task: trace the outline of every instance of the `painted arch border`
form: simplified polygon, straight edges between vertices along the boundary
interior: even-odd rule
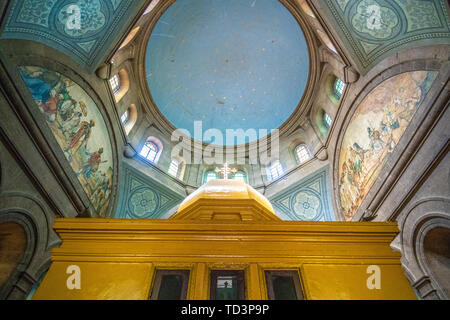
[[[36,125],[41,137],[36,137],[36,141],[40,148],[47,162],[50,162],[52,166],[56,166],[56,173],[59,179],[64,179],[64,184],[68,187],[63,192],[69,193],[69,197],[74,202],[78,209],[78,214],[85,215],[87,210],[89,215],[98,217],[89,198],[77,178],[59,145],[38,108],[35,108],[36,104],[19,72],[20,66],[34,66],[46,69],[53,72],[56,72],[70,79],[84,91],[91,98],[104,121],[111,145],[113,174],[113,180],[111,194],[105,218],[113,217],[117,204],[118,195],[119,167],[120,160],[118,151],[119,147],[118,134],[111,118],[113,114],[112,109],[108,110],[106,106],[106,101],[101,99],[92,85],[89,81],[89,77],[94,77],[91,75],[82,75],[74,70],[74,65],[70,66],[71,61],[69,57],[61,56],[56,49],[43,45],[44,51],[37,50],[42,54],[28,54],[20,52],[13,56],[9,54],[7,59],[0,57],[3,61],[7,61],[6,67],[23,101],[28,112],[32,119],[34,125]],[[27,40],[22,40],[23,44],[27,47],[34,43]],[[50,158],[45,154],[47,150],[51,152]],[[75,195],[69,191],[72,187],[75,191]]]
[[[342,211],[339,183],[339,166],[340,156],[344,138],[354,116],[361,104],[379,85],[394,77],[405,73],[419,71],[433,71],[438,73],[428,92],[395,148],[392,155],[382,167],[378,176],[352,218],[351,221],[360,221],[365,213],[373,210],[372,204],[380,193],[385,193],[387,187],[383,189],[383,185],[389,177],[389,173],[395,170],[398,160],[402,158],[411,141],[416,134],[415,131],[430,112],[432,108],[422,108],[435,100],[439,90],[442,86],[437,84],[446,82],[442,78],[445,74],[442,70],[445,66],[445,61],[436,59],[424,59],[401,62],[386,68],[381,73],[377,74],[365,84],[350,105],[345,115],[337,137],[337,142],[333,157],[333,177],[334,203],[337,210],[336,214],[345,221],[345,218]],[[396,172],[393,184],[401,173]],[[375,209],[379,209],[377,205]]]

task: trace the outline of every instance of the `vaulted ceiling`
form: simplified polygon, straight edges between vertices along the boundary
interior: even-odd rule
[[[55,0],[14,0],[9,10],[6,24],[1,35],[1,39],[22,39],[40,42],[61,51],[72,58],[83,67],[91,71],[95,70],[98,65],[104,61],[121,39],[131,23],[147,1],[143,0],[76,0],[71,2]],[[75,16],[78,9],[81,15],[79,19]],[[79,21],[79,27],[76,26]]]
[[[450,21],[445,0],[397,0],[393,1],[379,0],[316,0],[311,4],[324,11],[326,20],[333,26],[332,32],[336,32],[340,41],[354,61],[361,73],[365,73],[386,57],[390,56],[396,51],[421,45],[442,44],[448,44],[450,37]]]

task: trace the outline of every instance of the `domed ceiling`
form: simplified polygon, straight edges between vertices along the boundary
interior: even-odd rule
[[[156,24],[149,41],[146,56],[146,71],[148,84],[154,101],[161,112],[176,128],[186,129],[194,136],[194,121],[202,121],[203,131],[214,128],[222,131],[225,138],[226,129],[256,129],[277,129],[287,120],[297,107],[305,90],[309,69],[309,59],[306,41],[298,22],[283,4],[276,0],[177,0],[162,16]],[[204,141],[219,144],[221,141]],[[224,139],[223,144],[235,144],[227,143]]]

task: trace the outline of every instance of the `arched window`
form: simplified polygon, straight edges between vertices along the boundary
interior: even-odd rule
[[[325,112],[324,111],[323,118],[323,123],[326,129],[329,130],[331,126],[333,121],[332,120],[330,116]]]
[[[346,85],[341,79],[337,78],[336,79],[334,85],[334,94],[338,100],[339,99],[342,97],[342,96],[344,92]]]
[[[217,173],[213,171],[207,171],[204,176],[204,183],[207,183],[213,180],[217,179]]]
[[[110,82],[111,89],[114,95],[115,95],[119,92],[121,87],[120,86],[120,80],[119,75],[116,74],[109,80]]]
[[[160,150],[156,144],[151,140],[147,140],[142,149],[140,153],[140,155],[148,160],[153,163],[155,163],[157,162],[157,158],[159,154]]]
[[[179,178],[180,168],[180,164],[178,160],[177,159],[173,159],[169,167],[168,173],[174,177]]]
[[[127,135],[130,133],[137,121],[138,114],[137,113],[137,109],[135,105],[131,104],[129,108],[123,113],[121,117],[121,121],[124,127],[125,131]]]
[[[119,103],[124,96],[126,95],[130,88],[130,82],[128,72],[124,69],[122,69],[109,80],[111,89],[114,95],[115,101],[117,103]]]
[[[232,179],[234,180],[238,180],[244,182],[244,183],[248,183],[247,180],[247,176],[245,172],[243,171],[239,171],[234,174]]]
[[[301,164],[311,159],[312,157],[311,153],[308,147],[304,144],[300,144],[295,148],[294,153],[296,158],[297,164]]]
[[[275,180],[277,179],[284,174],[284,171],[282,166],[280,162],[278,160],[274,162],[273,162],[269,169],[268,170],[268,176],[270,180]]]

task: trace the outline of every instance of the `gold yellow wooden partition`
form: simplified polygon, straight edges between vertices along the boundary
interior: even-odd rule
[[[174,217],[169,220],[58,219],[53,226],[62,240],[62,247],[53,250],[53,264],[35,295],[34,299],[148,299],[151,293],[156,270],[184,269],[190,270],[188,300],[208,300],[210,293],[210,270],[245,270],[246,299],[263,300],[268,298],[264,270],[296,270],[301,280],[306,299],[416,299],[415,295],[401,268],[400,254],[390,249],[390,244],[399,232],[395,223],[300,222],[282,222],[274,213],[270,202],[249,186],[237,181],[210,181],[185,200]],[[76,265],[80,271],[81,289],[70,290],[67,285],[67,268]],[[368,267],[374,265],[381,269],[381,289],[371,289],[367,286],[367,279],[372,275],[367,273]]]
[[[55,221],[55,229],[64,242],[61,247],[53,250],[53,264],[36,294],[34,299],[148,299],[156,269],[190,269],[188,299],[209,299],[209,274],[211,269],[235,269],[246,270],[246,299],[267,299],[264,270],[298,270],[306,299],[414,299],[415,295],[401,268],[400,255],[392,250],[389,245],[397,233],[397,226],[393,223],[292,222],[232,223],[220,221],[215,222],[162,220],[107,220],[85,219],[63,219]],[[381,267],[381,290],[368,290],[367,285],[367,268],[370,264]],[[81,272],[81,290],[68,290],[66,283],[69,276],[66,271],[70,265],[79,265]]]

